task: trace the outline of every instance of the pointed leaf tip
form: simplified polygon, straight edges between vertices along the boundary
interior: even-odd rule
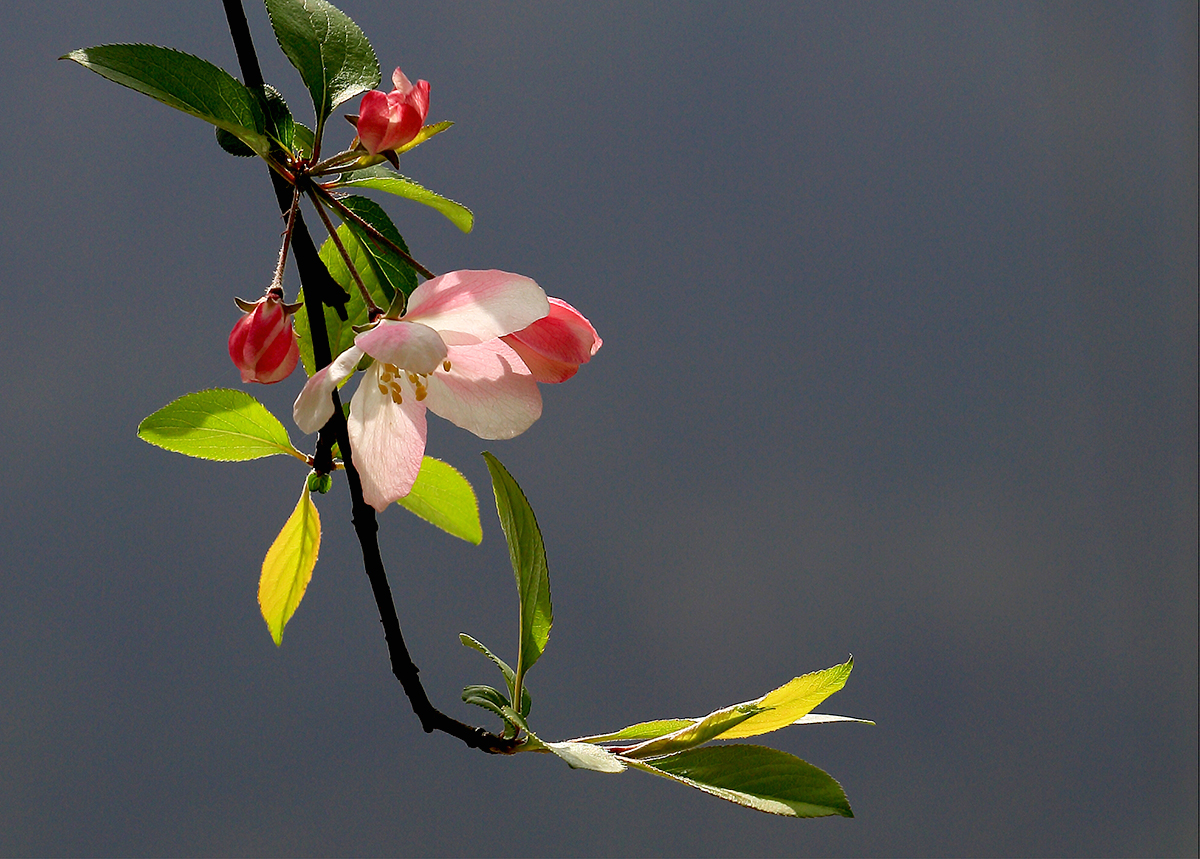
[[[474,545],[480,545],[483,536],[477,498],[469,481],[453,466],[432,457],[424,456],[416,481],[408,495],[399,499],[397,503],[412,513],[450,534]]]

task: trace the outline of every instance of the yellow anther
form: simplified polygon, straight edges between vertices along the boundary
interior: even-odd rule
[[[422,401],[426,398],[427,394],[427,389],[422,386],[416,388],[416,398],[418,402]]]
[[[380,393],[385,396],[389,394],[389,390],[387,386],[383,384],[379,384],[378,387]]]
[[[444,371],[449,372],[451,369],[451,363],[449,359],[445,359],[442,365]]]
[[[410,372],[409,371],[408,378],[411,384],[417,385],[419,381],[419,378],[417,374]]]

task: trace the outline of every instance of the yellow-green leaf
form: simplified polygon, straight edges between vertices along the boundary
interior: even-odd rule
[[[577,738],[575,741],[595,744],[630,740],[641,741],[658,738],[695,724],[699,720],[691,719],[669,719],[643,722],[628,726],[614,733]]]
[[[853,662],[852,658],[845,663],[823,670],[799,676],[755,701],[746,702],[764,710],[720,735],[722,739],[744,738],[771,732],[793,724],[798,721],[829,696],[843,688],[852,670]]]
[[[757,708],[749,704],[741,704],[715,711],[702,719],[663,736],[648,740],[622,753],[625,757],[636,758],[648,758],[671,754],[701,745],[716,737],[727,736],[737,726],[746,722],[758,712]]]
[[[425,456],[415,483],[408,495],[399,499],[397,503],[414,514],[454,536],[476,545],[482,541],[482,531],[477,498],[471,485],[464,476],[452,466],[435,458]]]
[[[310,580],[317,559],[320,541],[320,524],[318,512],[312,501],[306,484],[297,505],[268,551],[263,563],[258,596],[261,611],[274,641],[280,646],[284,629],[303,597]]]

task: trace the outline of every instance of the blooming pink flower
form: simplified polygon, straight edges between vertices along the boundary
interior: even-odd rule
[[[299,305],[289,307],[283,304],[281,291],[273,289],[252,306],[239,300],[239,306],[247,311],[234,326],[229,337],[228,346],[230,357],[241,372],[242,382],[276,383],[290,375],[295,368],[299,358],[299,348],[290,318]]]
[[[373,155],[400,147],[412,140],[422,128],[429,109],[430,86],[427,81],[419,80],[414,86],[400,70],[396,68],[393,74],[394,90],[389,94],[375,89],[365,94],[361,102],[357,126],[358,137],[367,152]]]
[[[333,414],[332,390],[353,373],[364,355],[374,358],[352,399],[348,425],[354,461],[362,479],[365,500],[379,512],[410,491],[419,471],[426,443],[426,408],[484,439],[512,438],[527,429],[541,415],[541,397],[533,375],[516,352],[499,338],[525,329],[548,314],[550,305],[542,289],[530,278],[495,270],[452,272],[425,282],[410,295],[406,315],[400,320],[385,319],[356,337],[354,345],[310,378],[294,404],[295,423],[307,434],[319,430]]]
[[[549,383],[563,382],[575,375],[580,364],[588,362],[601,346],[602,341],[589,321],[571,305],[560,299],[551,297],[549,314],[522,330],[500,338],[517,352],[538,382]]]

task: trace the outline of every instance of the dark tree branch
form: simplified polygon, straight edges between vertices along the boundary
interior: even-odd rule
[[[374,509],[364,501],[360,477],[353,463],[347,425],[338,394],[334,391],[334,415],[320,433],[316,460],[319,468],[331,471],[330,449],[335,439],[340,449],[352,501],[352,523],[362,549],[364,565],[380,615],[392,668],[425,732],[441,731],[461,740],[469,747],[500,754],[513,753],[519,741],[500,736],[451,718],[435,708],[429,700],[404,641],[377,539],[378,526]],[[308,303],[308,315],[316,365],[323,368],[332,361],[322,305],[334,307],[344,321],[347,317],[345,307],[346,295],[321,262],[309,233],[301,218],[297,217],[292,243],[292,251]],[[245,84],[258,93],[262,92],[263,81],[241,0],[222,0]],[[294,189],[274,171],[269,171],[281,212],[285,214],[290,210]]]

